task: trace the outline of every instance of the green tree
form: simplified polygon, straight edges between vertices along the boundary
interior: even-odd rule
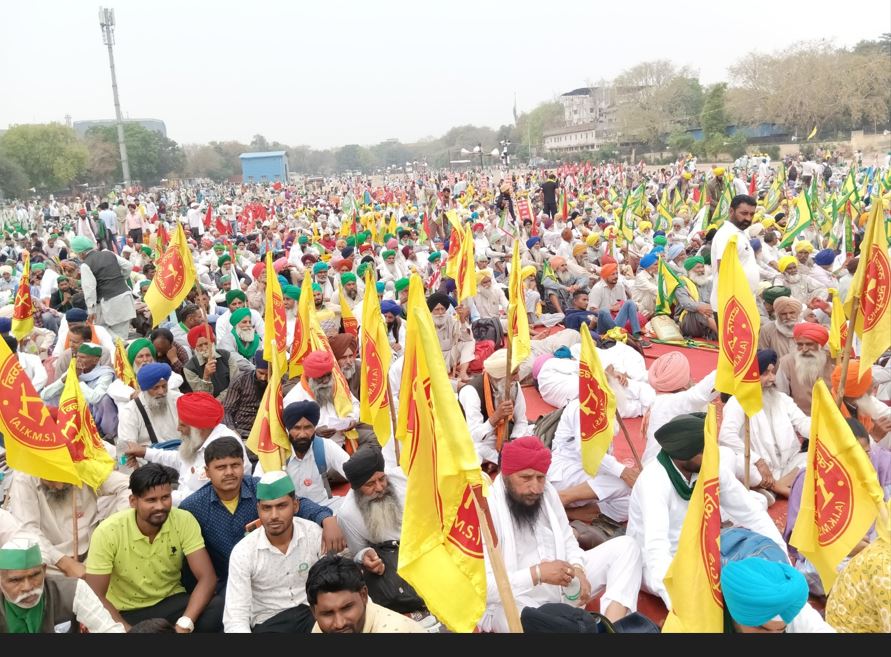
[[[154,131],[145,128],[137,123],[124,123],[124,137],[127,149],[131,179],[150,184],[155,183],[166,177],[184,170],[186,161],[182,148],[174,141]],[[108,144],[117,144],[117,126],[95,126],[87,132],[88,140],[102,141]],[[118,180],[124,179],[119,161],[115,173]]]
[[[725,108],[725,94],[727,85],[724,83],[719,83],[711,86],[706,91],[701,113],[700,118],[700,123],[706,140],[716,135],[722,136],[726,134],[727,120],[727,116]]]
[[[87,150],[74,131],[59,123],[18,125],[12,127],[0,137],[0,151],[16,162],[34,186],[41,190],[57,191],[65,188],[85,170],[87,162]]]
[[[0,153],[0,197],[15,198],[24,198],[27,194],[30,184],[27,175],[21,166],[13,159],[1,152]]]
[[[668,145],[670,150],[677,155],[678,154],[683,154],[692,152],[695,144],[695,139],[689,132],[673,132],[668,139]]]
[[[342,147],[335,152],[335,159],[337,170],[342,172],[347,170],[367,172],[372,168],[371,164],[372,158],[366,148],[355,144],[351,144]]]

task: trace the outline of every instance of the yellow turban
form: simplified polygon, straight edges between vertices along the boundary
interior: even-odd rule
[[[803,251],[810,253],[814,251],[814,247],[810,242],[806,241],[800,241],[795,245],[793,249],[795,253],[799,253]]]
[[[586,239],[586,244],[592,247],[596,246],[599,242],[601,238],[600,234],[592,232]]]
[[[533,265],[527,265],[521,269],[520,276],[522,281],[531,276],[535,276],[537,273],[537,268]]]
[[[683,171],[682,177],[686,180],[690,180],[692,177],[692,173],[685,171],[684,173]]]
[[[765,216],[761,223],[766,230],[776,225],[776,221],[773,217]]]
[[[587,248],[585,244],[578,243],[573,246],[572,253],[574,257],[576,257],[586,252]]]
[[[476,277],[477,283],[481,283],[485,278],[492,278],[492,271],[488,269],[483,269],[476,272]]]
[[[725,169],[722,167],[715,167],[713,170],[714,175],[717,176],[721,176],[725,173]]]
[[[652,228],[652,223],[648,221],[642,221],[638,223],[638,228],[640,231],[644,231],[649,229]]]
[[[778,264],[778,268],[780,272],[785,272],[786,268],[791,264],[796,264],[797,260],[794,256],[788,255],[779,259]]]

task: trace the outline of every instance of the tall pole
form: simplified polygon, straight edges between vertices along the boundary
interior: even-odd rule
[[[114,10],[109,8],[100,8],[99,14],[100,24],[103,34],[103,41],[108,49],[109,63],[116,117],[118,141],[122,166],[123,180],[125,187],[129,186],[130,180],[129,164],[124,134],[123,121],[120,104],[115,69],[113,50],[114,40]]]

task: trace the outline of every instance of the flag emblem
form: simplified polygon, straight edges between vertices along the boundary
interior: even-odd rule
[[[818,539],[819,545],[824,547],[831,544],[844,533],[851,521],[854,504],[852,497],[852,486],[849,474],[837,459],[818,441],[816,445],[816,474],[815,478],[816,520],[819,531]]]
[[[185,264],[178,248],[174,248],[166,251],[161,257],[158,262],[154,279],[157,283],[156,290],[166,299],[170,301],[174,301],[179,293],[181,293],[185,277]]]
[[[455,520],[447,537],[452,544],[468,556],[483,559],[483,552],[481,536],[481,531],[479,527],[479,518],[473,503],[470,484],[465,490],[462,500],[457,510]]]
[[[721,558],[719,541],[721,526],[719,495],[719,481],[716,477],[704,483],[703,496],[703,510],[700,533],[700,552],[710,583],[710,591],[714,600],[718,605],[723,606],[723,599],[720,587],[720,574]]]
[[[67,440],[72,459],[75,462],[83,461],[86,457],[86,446],[82,437],[81,427],[84,423],[84,419],[79,411],[78,401],[76,397],[70,397],[62,402],[59,407],[58,418],[61,420],[67,418],[64,424],[59,424],[60,431]]]
[[[866,265],[866,273],[867,281],[864,292],[860,299],[860,310],[863,316],[863,332],[873,329],[883,316],[891,298],[891,267],[887,254],[882,252],[881,248],[874,243],[870,249],[869,258]]]
[[[383,368],[378,351],[371,345],[362,351],[363,363],[363,367],[367,372],[367,397],[370,405],[375,405],[380,404],[380,408],[387,408],[388,406],[386,395],[386,385],[382,377]]]
[[[582,441],[588,441],[608,428],[609,419],[606,411],[607,405],[606,393],[602,388],[597,378],[593,376],[587,363],[583,362],[580,365],[580,384],[585,393],[584,399],[580,403],[580,420]]]
[[[726,358],[733,363],[733,369],[734,377],[743,376],[742,381],[747,382],[756,382],[760,380],[755,352],[756,344],[751,322],[746,320],[745,310],[734,295],[727,301],[721,321],[723,337],[721,344]],[[743,317],[739,318],[741,312]]]
[[[40,450],[44,449],[49,450],[57,449],[64,444],[59,440],[55,425],[46,422],[50,417],[50,412],[40,395],[28,396],[25,383],[27,376],[17,358],[7,358],[0,369],[0,383],[3,389],[13,394],[2,398],[2,405],[8,408],[15,398],[17,391],[20,405],[16,415],[4,413],[9,427],[15,434],[15,439],[31,448]]]

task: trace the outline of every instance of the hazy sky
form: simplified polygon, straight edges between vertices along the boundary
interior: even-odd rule
[[[610,78],[640,61],[664,58],[698,69],[704,84],[726,78],[726,67],[750,50],[773,51],[798,40],[827,38],[843,46],[887,32],[891,17],[888,0],[811,1],[747,0],[733,3],[683,0],[500,2],[485,0],[413,1],[191,0],[113,0],[117,21],[115,57],[122,108],[126,116],[164,119],[170,137],[183,144],[228,139],[247,141],[256,133],[290,144],[329,147],[350,143],[371,144],[394,137],[404,142],[440,135],[452,126],[470,123],[495,127],[511,122],[515,92],[520,111],[591,81]],[[98,2],[77,0],[3,1],[0,11],[0,127],[20,123],[105,118],[114,116],[107,56],[98,23]]]

